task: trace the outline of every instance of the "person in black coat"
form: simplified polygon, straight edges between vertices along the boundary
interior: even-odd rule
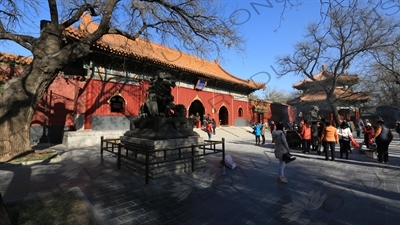
[[[318,134],[319,140],[321,140],[322,136],[323,129],[326,127],[326,120],[323,118],[322,117],[319,123],[318,130]],[[317,150],[319,154],[321,151],[322,143],[321,145],[322,141],[320,141],[318,146],[318,149]]]
[[[312,151],[316,151],[318,150],[318,146],[320,141],[319,140],[319,132],[318,128],[317,121],[313,121],[311,127],[312,144]]]
[[[214,136],[216,133],[216,122],[214,118],[211,120],[213,131]]]

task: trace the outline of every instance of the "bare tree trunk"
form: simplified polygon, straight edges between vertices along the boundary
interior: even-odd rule
[[[30,128],[32,119],[36,108],[43,94],[56,75],[45,74],[41,73],[37,63],[33,61],[32,65],[23,72],[20,77],[14,78],[7,83],[4,94],[0,100],[0,161],[6,161],[16,156],[31,150],[30,141]]]
[[[0,162],[3,162],[13,158],[14,157],[23,153],[27,152],[31,150],[30,141],[30,125],[28,120],[17,121],[17,118],[23,117],[20,115],[12,119],[1,124],[0,129]],[[10,133],[11,129],[15,132]]]
[[[334,94],[328,92],[327,94],[326,92],[327,98],[327,100],[331,109],[333,115],[333,119],[336,124],[336,127],[340,125],[340,121],[338,112],[337,107],[336,99],[332,96]]]
[[[41,98],[58,73],[62,69],[75,59],[85,57],[90,51],[91,43],[80,43],[78,46],[74,44],[62,46],[61,31],[57,25],[48,25],[42,32],[32,51],[34,58],[31,64],[25,69],[21,75],[8,81],[4,87],[3,95],[0,99],[0,162],[8,160],[16,156],[31,150],[30,141],[30,128],[33,116]]]

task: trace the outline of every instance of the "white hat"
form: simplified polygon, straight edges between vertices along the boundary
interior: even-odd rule
[[[366,123],[366,126],[371,126],[371,123]]]

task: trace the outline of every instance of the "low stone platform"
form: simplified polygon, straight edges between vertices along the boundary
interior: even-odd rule
[[[125,130],[104,130],[100,131],[90,130],[83,130],[81,131],[68,131],[64,132],[63,139],[63,143],[66,147],[71,148],[89,147],[92,146],[100,146],[100,137],[103,136],[107,139],[116,138],[118,138],[123,135],[127,131]]]
[[[203,138],[197,137],[179,138],[164,140],[152,140],[141,138],[122,136],[120,138],[121,142],[127,146],[131,145],[133,150],[136,148],[149,151],[156,150],[172,149],[171,150],[152,152],[149,157],[150,163],[155,163],[149,167],[149,175],[152,179],[192,172],[191,171],[191,159],[180,159],[178,147],[180,149],[180,153],[182,158],[191,156],[191,147],[185,148],[180,148],[195,145],[204,144]],[[124,163],[132,170],[140,174],[145,174],[145,169],[146,155],[139,153],[134,158],[134,154],[132,151],[127,153],[133,156],[128,158],[123,158]],[[195,158],[195,170],[205,167],[205,161],[204,156]],[[198,148],[196,148],[195,155],[198,154]],[[164,157],[170,162],[165,162]]]

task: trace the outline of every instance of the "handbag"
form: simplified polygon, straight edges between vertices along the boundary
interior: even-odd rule
[[[288,153],[283,154],[283,160],[285,163],[286,164],[291,162],[297,159],[295,158],[297,157],[295,157],[288,152]]]
[[[356,140],[351,136],[350,137],[351,145],[355,148],[359,148],[360,146]]]

